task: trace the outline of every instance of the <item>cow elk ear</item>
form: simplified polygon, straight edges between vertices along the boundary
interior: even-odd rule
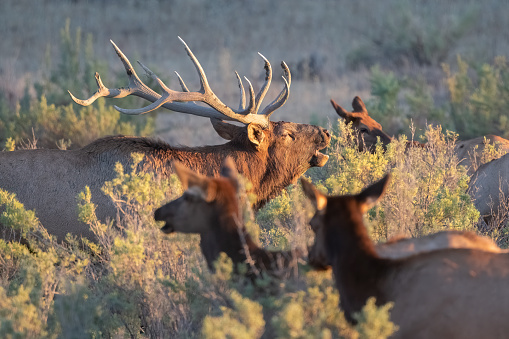
[[[349,121],[348,119],[352,117],[352,114],[346,110],[338,104],[332,99],[330,100],[333,107],[336,111],[339,116],[344,119],[348,121]]]
[[[301,177],[301,184],[304,192],[306,196],[310,199],[314,206],[317,211],[324,211],[327,205],[327,197],[316,189],[313,184],[309,182],[305,179]]]
[[[258,147],[259,146],[260,146],[264,139],[264,130],[261,126],[256,124],[250,123],[247,127],[248,137],[251,142],[252,143]]]
[[[367,110],[365,105],[359,96],[356,96],[353,100],[352,105],[354,112],[363,113],[367,113]]]
[[[185,166],[179,162],[174,162],[173,165],[178,176],[180,180],[184,190],[192,187],[200,189],[202,193],[203,198],[208,201],[212,195],[215,197],[215,192],[209,192],[209,188],[211,180],[206,177],[199,174],[189,169]]]
[[[187,194],[199,197],[201,199],[207,202],[211,202],[215,200],[217,195],[217,183],[212,180],[208,180],[198,183],[198,182],[190,184],[188,189],[186,190]]]
[[[357,200],[361,203],[361,208],[363,213],[367,212],[371,208],[372,208],[379,199],[384,193],[390,178],[390,174],[388,174],[377,182],[366,188],[361,193],[356,196]]]
[[[225,160],[222,166],[221,171],[221,176],[222,176],[229,179],[233,184],[237,192],[239,188],[238,173],[236,169],[235,163],[232,157],[228,156]]]
[[[215,118],[210,118],[211,123],[213,127],[220,137],[221,137],[226,140],[230,140],[234,139],[236,135],[237,135],[241,132],[242,128],[241,126],[237,126],[223,121]]]

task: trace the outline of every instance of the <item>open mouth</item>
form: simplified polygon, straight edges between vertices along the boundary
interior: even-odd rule
[[[162,232],[166,234],[169,234],[174,232],[174,230],[173,226],[169,223],[167,222],[161,229]]]
[[[313,167],[323,167],[327,162],[329,158],[329,156],[322,153],[318,150],[316,150],[310,161],[310,165]]]

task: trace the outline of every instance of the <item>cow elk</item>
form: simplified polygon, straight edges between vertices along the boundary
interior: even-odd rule
[[[349,112],[331,99],[332,105],[339,116],[345,120],[345,123],[352,123],[352,127],[359,143],[358,147],[360,152],[366,149],[374,151],[378,138],[384,148],[394,139],[384,132],[381,125],[370,116],[363,101],[357,96],[352,103],[353,111]],[[470,177],[474,173],[477,167],[476,163],[479,161],[487,143],[494,145],[498,152],[509,152],[509,140],[493,135],[485,136],[457,142],[454,151],[459,163],[467,168],[467,173]],[[407,141],[407,147],[426,147],[426,144],[415,141]]]
[[[130,95],[141,97],[153,103],[142,109],[124,109],[116,107],[121,112],[127,114],[143,114],[160,107],[176,111],[210,118],[212,125],[219,135],[229,141],[225,144],[199,147],[173,147],[163,142],[140,137],[112,136],[99,139],[80,149],[72,150],[55,150],[43,149],[2,152],[0,156],[0,188],[15,193],[26,208],[34,210],[44,226],[61,241],[68,232],[93,239],[93,235],[86,225],[77,221],[78,217],[76,197],[88,184],[97,208],[97,215],[100,220],[116,218],[116,211],[112,203],[101,191],[103,183],[114,178],[114,165],[118,162],[127,167],[132,163],[131,154],[135,152],[144,154],[143,169],[165,178],[172,173],[171,162],[178,161],[195,171],[208,176],[217,176],[225,156],[231,156],[237,168],[253,185],[253,192],[256,196],[255,208],[259,208],[267,201],[278,194],[311,167],[322,167],[329,157],[319,151],[329,145],[331,137],[327,130],[313,125],[270,121],[271,114],[285,103],[289,96],[291,77],[288,67],[282,61],[284,87],[276,99],[258,114],[272,79],[272,69],[270,63],[262,55],[265,65],[265,81],[256,96],[249,80],[249,104],[246,106],[245,93],[242,81],[237,75],[240,91],[240,108],[235,110],[222,103],[210,87],[202,67],[188,46],[181,40],[199,75],[201,87],[198,92],[191,92],[177,73],[183,91],[172,91],[144,65],[139,65],[162,87],[162,95],[158,94],[141,81],[128,59],[112,41],[113,46],[124,66],[129,80],[128,87],[110,89],[105,87],[98,73],[95,77],[99,90],[87,100],[80,100],[71,95],[74,101],[85,106],[92,104],[98,97],[121,98]],[[239,122],[241,126],[230,124],[225,121]]]
[[[474,174],[470,182],[468,191],[475,205],[481,216],[488,225],[494,221],[502,221],[506,220],[509,209],[508,200],[509,202],[509,153],[480,166]]]
[[[305,193],[313,203],[317,211],[311,222],[315,235],[315,242],[309,254],[309,263],[319,269],[332,265],[335,282],[340,294],[341,306],[350,322],[355,323],[354,314],[360,311],[369,297],[376,297],[377,306],[392,302],[391,320],[400,327],[394,338],[503,338],[509,333],[507,314],[509,307],[509,254],[470,249],[446,249],[422,253],[396,260],[382,258],[378,255],[363,223],[363,214],[380,198],[390,177],[386,176],[357,195],[335,196],[324,196],[306,181],[302,181]]]
[[[236,268],[238,264],[248,263],[248,276],[254,276],[258,273],[263,272],[278,276],[288,272],[288,268],[296,263],[296,258],[300,255],[300,251],[289,252],[269,251],[263,249],[256,245],[247,231],[243,223],[242,211],[239,205],[239,178],[233,160],[228,156],[221,170],[221,176],[216,178],[205,177],[187,168],[179,163],[173,164],[185,191],[181,197],[157,209],[154,214],[155,220],[166,222],[161,229],[166,234],[175,232],[200,234],[200,246],[209,268],[213,271],[213,264],[221,252],[227,253]]]

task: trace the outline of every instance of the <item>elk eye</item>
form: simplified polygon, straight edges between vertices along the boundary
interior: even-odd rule
[[[291,133],[285,132],[287,133],[285,133],[282,135],[286,138],[287,137],[289,137],[293,140],[295,140],[295,136]]]
[[[368,133],[369,131],[367,128],[363,127],[364,128],[360,128],[360,132],[363,133]]]

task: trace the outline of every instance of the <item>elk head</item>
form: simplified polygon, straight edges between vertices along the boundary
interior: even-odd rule
[[[237,193],[239,186],[236,169],[232,159],[228,157],[221,169],[221,177],[215,178],[211,178],[198,174],[177,162],[174,163],[174,167],[185,191],[181,197],[157,209],[154,214],[155,221],[164,221],[165,225],[160,230],[167,234],[175,232],[203,234],[212,230],[214,226],[219,225],[221,217],[225,215],[240,218],[237,197]]]
[[[369,151],[373,150],[379,138],[384,147],[393,140],[391,137],[382,131],[382,126],[368,115],[369,114],[363,102],[357,95],[352,102],[353,111],[349,112],[336,103],[332,98],[331,103],[338,115],[344,119],[346,124],[351,123],[357,137],[358,143],[359,151],[363,151],[365,146]]]
[[[301,177],[301,183],[305,194],[311,201],[316,210],[315,214],[310,222],[311,227],[315,234],[315,238],[314,243],[309,251],[308,263],[317,269],[328,269],[334,262],[336,253],[338,248],[348,248],[351,244],[346,243],[345,239],[360,238],[360,233],[367,233],[363,223],[363,214],[371,208],[381,196],[384,192],[390,176],[386,175],[384,178],[368,187],[360,193],[356,195],[333,196],[328,197],[320,192],[309,182]]]

